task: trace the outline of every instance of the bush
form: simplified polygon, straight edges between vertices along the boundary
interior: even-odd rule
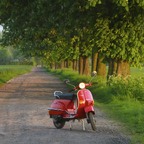
[[[140,77],[130,77],[126,79],[123,79],[119,77],[111,77],[108,83],[109,83],[109,84],[111,91],[112,94],[119,97],[121,99],[122,99],[126,96],[133,98],[140,101],[144,101],[144,76]]]

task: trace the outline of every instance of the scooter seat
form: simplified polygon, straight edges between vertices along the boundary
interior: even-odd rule
[[[75,94],[71,93],[67,93],[63,94],[64,93],[60,93],[55,97],[58,99],[72,100],[75,98]]]

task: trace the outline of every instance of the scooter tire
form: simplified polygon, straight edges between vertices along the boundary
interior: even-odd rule
[[[88,113],[89,121],[90,123],[93,131],[96,131],[96,121],[93,113],[91,112]]]
[[[65,121],[61,120],[57,120],[53,119],[53,123],[56,128],[59,129],[63,128],[65,124]]]

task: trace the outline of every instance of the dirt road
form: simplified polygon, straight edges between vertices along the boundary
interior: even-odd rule
[[[18,77],[10,81],[4,86],[0,88],[0,144],[129,144],[130,142],[126,136],[119,132],[119,127],[116,123],[108,119],[96,108],[97,131],[95,132],[92,131],[90,125],[86,124],[86,131],[82,131],[82,124],[79,122],[72,123],[73,127],[72,131],[69,130],[69,123],[67,123],[63,129],[56,129],[53,125],[52,121],[47,114],[47,109],[50,105],[53,98],[53,92],[56,90],[61,90],[66,91],[66,85],[57,78],[51,75],[46,73],[43,68],[35,68],[32,72]]]

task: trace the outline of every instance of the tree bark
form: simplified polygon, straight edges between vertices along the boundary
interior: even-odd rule
[[[98,57],[98,62],[97,69],[97,73],[98,75],[104,77],[102,78],[106,78],[106,65],[103,61],[104,58],[99,56]]]
[[[122,76],[124,78],[128,76],[129,74],[130,76],[130,66],[129,62],[125,61],[119,60],[117,64],[117,76]]]
[[[58,69],[59,67],[57,63],[55,61],[55,69]]]
[[[81,56],[79,56],[79,74],[82,75],[83,73],[83,57]]]
[[[89,57],[84,57],[83,60],[83,74],[88,76],[89,74],[90,76],[90,66]]]
[[[61,69],[64,69],[64,61],[61,61],[60,66]]]
[[[55,63],[51,63],[50,65],[51,69],[55,69]]]
[[[109,61],[108,72],[107,78],[109,78],[109,76],[114,75],[116,75],[117,64],[114,59],[110,59]]]
[[[73,63],[70,59],[68,63],[68,68],[72,68],[73,64]]]
[[[94,71],[98,70],[97,69],[97,63],[98,57],[98,53],[92,53],[92,66],[91,70]]]
[[[77,60],[73,60],[72,67],[74,71],[77,71],[78,69],[78,65]]]
[[[69,67],[68,60],[67,58],[64,63],[64,67],[67,68]]]

